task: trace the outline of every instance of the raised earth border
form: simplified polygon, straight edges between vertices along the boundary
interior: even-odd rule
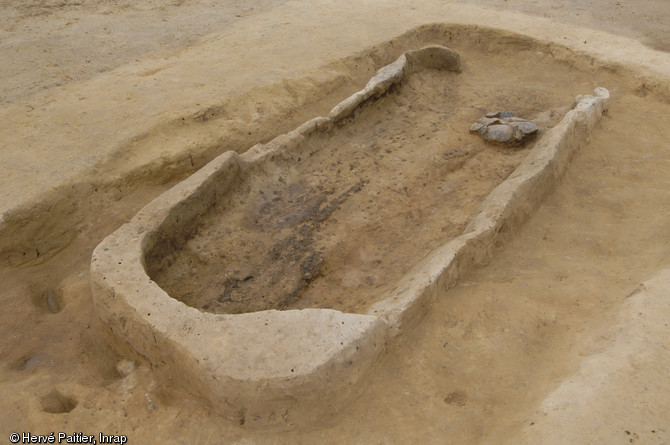
[[[420,319],[440,290],[453,286],[464,271],[488,261],[503,227],[513,227],[528,216],[566,168],[572,153],[582,145],[607,108],[610,93],[599,87],[590,96],[578,96],[573,107],[557,125],[541,137],[524,161],[485,199],[462,235],[438,248],[401,280],[392,294],[372,306],[366,314],[352,314],[328,309],[272,310],[232,315],[201,312],[171,297],[147,276],[146,261],[157,245],[179,246],[190,226],[235,183],[241,172],[260,160],[295,149],[310,133],[330,129],[353,114],[363,103],[381,96],[416,70],[428,67],[460,71],[460,56],[448,48],[436,45],[405,53],[394,62],[380,69],[365,87],[333,108],[328,117],[317,117],[266,144],[258,144],[241,155],[227,151],[144,207],[133,219],[105,239],[92,253],[91,282],[96,312],[118,341],[149,361],[161,377],[207,399],[224,416],[249,426],[266,427],[312,423],[338,411],[361,390],[360,382],[385,349],[386,343]]]

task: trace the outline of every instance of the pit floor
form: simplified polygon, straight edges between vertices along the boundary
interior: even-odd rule
[[[398,281],[435,248],[460,235],[486,195],[512,172],[533,146],[533,140],[520,149],[487,144],[478,135],[469,133],[469,126],[488,111],[512,110],[520,117],[536,120],[544,132],[560,120],[579,92],[579,87],[592,81],[587,73],[579,72],[534,51],[505,51],[494,55],[462,54],[463,73],[428,70],[413,74],[402,87],[374,103],[364,105],[346,125],[327,134],[315,134],[289,158],[278,156],[250,173],[193,228],[193,236],[180,251],[169,253],[160,263],[147,265],[151,277],[170,295],[191,306],[215,313],[239,313],[270,309],[328,308],[359,314],[391,292]],[[550,77],[562,77],[561,87],[548,88]]]

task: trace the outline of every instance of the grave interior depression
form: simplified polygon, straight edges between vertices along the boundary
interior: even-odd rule
[[[172,296],[193,307],[216,313],[238,313],[272,309],[328,308],[360,314],[391,291],[397,281],[437,245],[460,235],[484,197],[510,174],[533,145],[517,148],[490,145],[469,133],[469,126],[491,106],[513,109],[520,115],[536,120],[544,132],[559,121],[572,103],[572,94],[540,92],[541,85],[529,84],[494,71],[487,80],[454,71],[427,69],[415,73],[377,101],[365,105],[336,128],[311,134],[291,153],[278,153],[242,174],[234,188],[208,211],[186,236],[188,240],[176,252],[157,244],[147,263],[149,275]]]
[[[520,148],[490,145],[468,132],[469,125],[494,105],[538,122],[543,132],[555,125],[572,105],[573,94],[559,89],[549,90],[537,82],[529,83],[506,70],[489,69],[485,78],[436,68],[417,72],[378,101],[366,105],[338,129],[311,134],[292,154],[279,154],[242,175],[233,190],[215,204],[186,235],[188,241],[174,252],[157,245],[147,264],[149,274],[169,295],[197,308],[215,313],[238,313],[272,309],[328,308],[359,314],[387,294],[396,283],[393,277],[401,276],[436,246],[462,233],[482,199],[514,169],[532,147],[532,143]]]
[[[224,415],[249,425],[277,425],[310,420],[341,409],[376,362],[387,338],[400,332],[430,306],[431,286],[452,286],[461,271],[489,259],[499,231],[509,231],[529,213],[565,167],[572,151],[582,143],[607,106],[608,93],[600,87],[592,96],[574,98],[595,88],[587,73],[553,58],[536,43],[475,58],[435,45],[409,52],[381,70],[365,89],[336,106],[327,118],[315,118],[292,132],[255,146],[241,156],[229,151],[148,205],[129,223],[107,238],[94,252],[91,277],[97,312],[120,341],[147,359],[166,377],[209,399]],[[538,136],[523,147],[491,145],[469,131],[471,124],[488,112],[509,110],[541,127]],[[565,82],[548,85],[537,72],[564,72]]]

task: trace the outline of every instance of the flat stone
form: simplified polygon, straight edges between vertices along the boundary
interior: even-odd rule
[[[470,127],[470,132],[479,132],[481,133],[482,128],[498,123],[501,123],[500,119],[496,118],[492,118],[485,117],[481,118]]]
[[[478,122],[479,122],[485,126],[489,126],[497,123],[501,123],[500,119],[496,118],[480,118]]]
[[[514,116],[514,113],[510,111],[503,111],[505,112],[501,112],[499,115],[500,118],[510,118]]]
[[[480,122],[476,122],[470,127],[469,131],[472,132],[476,132],[485,127],[485,125]]]
[[[519,130],[525,134],[526,135],[531,135],[535,134],[539,131],[539,127],[535,124],[533,122],[527,121],[523,121],[525,122],[520,122],[518,125]]]

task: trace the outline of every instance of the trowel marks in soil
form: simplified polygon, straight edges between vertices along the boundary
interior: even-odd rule
[[[395,283],[435,247],[461,234],[485,196],[508,176],[533,146],[511,149],[489,145],[468,131],[472,123],[488,110],[508,109],[539,124],[541,133],[559,121],[575,96],[569,87],[544,83],[540,71],[549,69],[530,59],[510,61],[508,54],[504,63],[497,63],[496,56],[464,62],[464,73],[428,69],[413,74],[403,85],[357,111],[351,119],[329,131],[311,134],[297,151],[274,157],[244,176],[234,192],[220,199],[194,230],[184,247],[147,266],[151,277],[170,295],[196,308],[215,313],[244,313],[270,309],[329,308],[347,312],[361,313],[392,291]],[[568,69],[557,64],[552,71]]]

